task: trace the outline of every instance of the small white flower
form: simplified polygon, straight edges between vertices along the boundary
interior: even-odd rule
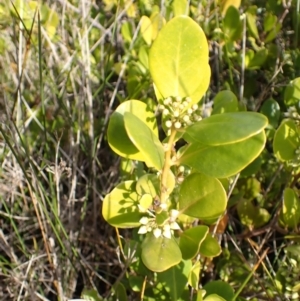
[[[168,223],[164,225],[163,228],[164,231],[170,231],[171,230],[170,223],[169,225]]]
[[[188,103],[192,102],[191,101],[191,98],[190,97],[186,97],[185,101]]]
[[[190,107],[187,111],[187,112],[190,116],[193,112],[193,111]]]
[[[141,218],[139,222],[143,225],[147,225],[149,222],[149,218],[144,216],[144,217]]]
[[[177,102],[181,102],[182,100],[183,99],[179,96],[177,96],[176,99]]]
[[[138,234],[146,234],[148,231],[148,226],[144,225],[145,226],[141,226],[139,229]]]
[[[198,105],[197,104],[193,104],[192,107],[192,108],[195,112],[198,108]]]
[[[178,120],[176,123],[175,121],[174,127],[177,129],[181,128],[181,124]]]
[[[176,220],[176,219],[179,215],[179,211],[175,209],[171,209],[170,212],[170,217],[172,220],[172,221]]]
[[[169,113],[169,111],[166,107],[163,111],[164,116],[165,115],[168,115]]]
[[[179,117],[180,114],[178,110],[175,110],[173,114],[175,118],[176,117]]]
[[[159,207],[164,210],[166,210],[168,206],[167,205],[166,203],[161,203]]]
[[[180,165],[178,170],[180,171],[178,172],[184,172],[185,168],[182,164],[181,167]]]
[[[171,98],[169,97],[167,98],[163,101],[164,105],[169,105],[171,102]]]
[[[153,235],[157,238],[159,238],[161,236],[162,232],[163,231],[159,228],[157,228],[153,230]]]
[[[179,103],[175,102],[172,104],[173,108],[177,108],[179,105]]]
[[[170,224],[170,229],[175,230],[179,230],[180,228],[181,227],[177,224],[179,223],[173,222],[171,223]]]
[[[169,229],[164,229],[163,232],[163,236],[169,239],[171,239],[171,230]]]
[[[190,119],[189,115],[185,115],[183,118],[183,121],[188,122],[190,121]]]
[[[171,120],[167,120],[165,124],[167,128],[170,128],[172,125],[172,121]]]

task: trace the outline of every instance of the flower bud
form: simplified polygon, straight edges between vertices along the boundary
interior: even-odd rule
[[[178,110],[175,110],[173,114],[175,118],[176,117],[179,117],[180,114]]]
[[[181,128],[181,124],[178,120],[176,123],[175,121],[174,127],[177,129]]]
[[[184,115],[183,118],[184,123],[185,122],[189,122],[190,120],[190,119],[189,115]]]
[[[169,97],[167,98],[163,101],[164,105],[169,105],[171,102],[171,98]]]
[[[171,120],[167,120],[165,124],[167,128],[170,128],[172,125],[172,121]]]

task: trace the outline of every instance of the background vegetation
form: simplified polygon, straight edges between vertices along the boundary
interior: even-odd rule
[[[0,2],[0,103],[1,107],[0,230],[0,300],[51,300],[79,298],[84,290],[115,300],[113,287],[114,283],[124,283],[129,300],[141,300],[140,292],[135,292],[128,280],[131,271],[121,257],[115,230],[104,222],[100,214],[101,202],[127,170],[107,146],[106,129],[111,111],[121,102],[127,99],[155,99],[148,69],[147,52],[163,19],[170,20],[181,1],[130,0],[80,1],[4,1]],[[298,160],[289,165],[275,158],[272,144],[275,131],[288,112],[298,111],[299,81],[290,82],[300,75],[299,31],[300,27],[300,0],[238,1],[192,1],[188,3],[188,14],[203,28],[209,43],[212,74],[210,87],[202,102],[204,110],[209,115],[214,97],[220,90],[229,89],[237,96],[240,105],[250,110],[263,112],[269,117],[268,140],[262,155],[237,178],[229,201],[227,213],[217,233],[223,249],[222,254],[214,260],[203,259],[201,273],[201,285],[213,279],[221,279],[237,290],[242,287],[240,296],[252,300],[298,300],[299,280],[298,222],[280,221],[283,190],[289,187],[298,192]],[[147,16],[155,20],[153,33],[147,37],[141,27],[141,16]],[[131,237],[131,231],[120,233],[125,240]]]

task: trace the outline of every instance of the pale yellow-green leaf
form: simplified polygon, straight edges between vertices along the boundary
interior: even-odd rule
[[[143,38],[148,45],[150,45],[152,41],[152,23],[149,17],[145,16],[142,16],[141,21],[141,33]]]
[[[200,26],[190,18],[185,16],[178,16],[169,21],[162,29],[153,44],[149,56],[149,69],[155,85],[157,89],[163,98],[171,96],[190,97],[192,100],[191,105],[198,102],[207,90],[210,80],[210,68],[208,62],[208,44],[204,33]]]
[[[239,8],[241,4],[241,0],[221,0],[221,9],[222,15],[225,15],[227,10],[230,6],[233,6],[238,9]]]
[[[161,29],[165,24],[165,20],[160,13],[161,12],[155,12],[151,14],[150,18],[152,25],[152,40],[155,40],[158,34]]]
[[[188,15],[188,4],[187,0],[174,0],[172,4],[173,12],[174,12],[174,16],[184,15]]]

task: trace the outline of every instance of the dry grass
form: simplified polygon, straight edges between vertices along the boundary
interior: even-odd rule
[[[64,300],[79,296],[83,287],[96,287],[100,293],[108,293],[120,266],[115,249],[116,243],[110,239],[113,230],[102,221],[99,213],[102,198],[112,187],[118,178],[116,160],[108,151],[104,133],[110,110],[114,103],[121,79],[112,79],[109,86],[106,79],[114,73],[107,69],[107,63],[112,64],[114,58],[110,57],[114,47],[114,26],[125,11],[119,10],[112,20],[100,21],[104,5],[86,1],[72,2],[60,1],[44,3],[58,15],[59,23],[56,29],[56,35],[52,37],[38,10],[31,10],[25,0],[23,10],[16,1],[13,6],[8,0],[2,6],[5,16],[0,37],[6,43],[0,54],[1,152],[0,187],[1,200],[0,213],[0,300]],[[96,62],[94,58],[96,53],[101,59]]]

